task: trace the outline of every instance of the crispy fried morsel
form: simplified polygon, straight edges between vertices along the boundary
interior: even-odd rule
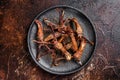
[[[71,60],[72,57],[70,53],[66,50],[62,44],[63,43],[61,43],[57,41],[56,42],[55,40],[54,45],[57,49],[61,50],[63,55],[65,56],[66,60],[69,60],[67,61]]]
[[[47,36],[44,40],[45,41],[49,41],[53,39],[54,38],[53,34],[51,34]],[[55,34],[56,38],[60,37],[61,33],[57,32],[55,32]]]
[[[74,52],[73,58],[77,60],[78,61],[79,61],[82,55],[84,50],[87,43],[87,41],[83,38],[81,38],[81,43],[79,48],[75,54]]]
[[[79,50],[78,49],[77,41],[76,40],[72,29],[69,25],[68,28],[69,33],[70,31],[70,36],[72,43],[72,49],[75,51]]]
[[[58,25],[50,21],[46,18],[43,19],[43,20],[46,25],[49,26],[54,27],[52,28],[56,29]]]
[[[35,20],[36,25],[37,23],[38,30],[37,34],[38,38],[39,41],[43,41],[44,36],[43,32],[43,28],[42,24],[39,20]]]
[[[48,51],[47,53],[41,54],[39,54],[39,52],[36,54],[36,60],[39,60],[40,57],[45,55],[48,54],[48,52],[54,52],[52,51],[54,50],[52,50],[48,47],[49,46],[47,45],[52,43],[43,41],[44,36],[43,32],[43,28],[42,24],[39,20],[35,20],[35,22],[37,25],[38,29],[37,34],[38,40],[32,40],[35,42],[39,44],[39,48],[38,46],[39,50],[40,50],[42,46],[45,46],[48,50]]]
[[[77,34],[79,35],[77,36],[81,38],[83,35],[83,30],[81,26],[76,18],[72,18],[71,21],[73,21],[75,25]]]
[[[46,25],[50,27],[50,26],[55,30],[59,30],[57,31],[62,30],[67,26],[63,25],[67,22],[68,19],[64,21],[62,25],[56,24],[50,21],[46,18],[43,19],[43,20]]]
[[[92,45],[94,45],[94,43],[93,42],[88,40],[88,39],[83,36],[83,30],[81,26],[76,18],[71,18],[73,19],[69,19],[74,22],[76,29],[76,33],[77,31],[78,37],[79,39],[83,38],[87,40],[86,41]]]

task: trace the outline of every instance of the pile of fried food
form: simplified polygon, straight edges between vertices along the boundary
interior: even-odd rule
[[[68,61],[73,60],[81,64],[83,64],[80,61],[81,57],[87,43],[92,44],[90,45],[94,45],[95,44],[91,41],[90,41],[83,36],[83,30],[81,26],[76,18],[70,18],[64,19],[64,12],[63,10],[59,10],[59,22],[60,23],[56,24],[50,21],[46,18],[43,19],[44,22],[47,26],[47,28],[44,28],[42,22],[39,20],[35,20],[35,22],[37,26],[37,40],[32,40],[38,44],[38,51],[36,55],[37,62],[40,58],[41,57],[46,55],[46,54],[50,54],[51,56],[52,61],[51,65],[53,66],[57,66],[60,62],[60,61],[64,60]],[[50,33],[46,36],[48,37],[46,37],[43,35],[47,33]],[[45,52],[42,52],[42,49],[45,49]],[[59,51],[60,53],[58,54],[57,52]],[[41,52],[44,53],[44,54],[41,54]],[[59,58],[58,56],[59,54]]]

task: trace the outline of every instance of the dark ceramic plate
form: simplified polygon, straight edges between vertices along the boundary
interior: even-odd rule
[[[93,54],[93,52],[95,49],[96,43],[96,39],[95,30],[90,20],[80,11],[79,10],[72,7],[63,5],[58,5],[60,6],[55,6],[48,9],[44,11],[39,14],[38,15],[35,19],[37,19],[41,21],[43,21],[44,16],[45,17],[52,21],[53,22],[57,22],[54,19],[58,20],[58,14],[55,9],[58,8],[62,8],[65,12],[65,18],[73,18],[73,17],[77,18],[80,24],[81,24],[84,31],[84,36],[91,41],[94,41],[95,45],[93,46],[92,46],[89,44],[88,43],[84,51],[81,59],[82,65],[77,64],[75,61],[64,62],[58,66],[53,67],[49,66],[51,65],[51,61],[50,54],[47,55],[40,58],[40,61],[36,61],[37,46],[38,45],[31,40],[37,39],[36,38],[37,27],[34,21],[33,21],[29,29],[28,36],[28,45],[29,51],[33,59],[38,66],[47,71],[54,74],[64,75],[66,74],[70,74],[82,69],[90,60]],[[45,26],[44,22],[43,25]]]

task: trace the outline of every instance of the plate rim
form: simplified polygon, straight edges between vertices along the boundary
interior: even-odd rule
[[[60,75],[65,75],[74,73],[81,70],[90,62],[93,57],[94,54],[96,50],[97,43],[97,39],[96,30],[94,25],[89,17],[82,11],[74,7],[66,5],[55,5],[57,6],[53,6],[46,9],[39,13],[38,14],[33,20],[31,24],[30,25],[29,30],[28,28],[27,40],[27,44],[29,53],[36,64],[42,69],[50,73]],[[50,70],[46,68],[37,62],[34,56],[33,55],[32,50],[31,52],[30,41],[30,34],[32,27],[33,23],[34,25],[34,20],[36,19],[41,15],[47,11],[52,10],[50,9],[54,9],[55,8],[69,8],[79,12],[80,13],[86,17],[92,26],[94,35],[95,40],[94,38],[94,44],[93,49],[88,59],[84,65],[83,65],[79,68],[72,71],[64,72],[59,72]]]

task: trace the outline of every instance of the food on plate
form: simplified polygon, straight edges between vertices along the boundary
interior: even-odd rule
[[[44,23],[47,27],[48,28],[43,27],[43,23],[39,20],[35,20],[35,21],[37,28],[37,32],[36,37],[37,35],[37,40],[33,40],[36,44],[37,42],[38,50],[36,54],[36,58],[38,61],[41,57],[47,55],[45,54],[49,54],[52,56],[50,56],[52,60],[52,61],[51,65],[58,66],[59,63],[64,60],[68,61],[75,60],[77,62],[79,62],[83,53],[84,50],[87,44],[88,43],[92,45],[93,47],[94,43],[95,42],[90,41],[84,36],[83,35],[84,31],[82,27],[82,26],[77,19],[78,18],[72,17],[74,18],[64,18],[64,13],[66,13],[62,10],[59,10],[59,23],[57,23],[57,24],[51,21],[47,18],[45,18],[43,19]],[[71,23],[73,24],[75,25],[71,25]],[[59,54],[57,53],[59,50]],[[49,32],[49,34],[46,33]],[[46,36],[44,35],[47,34]],[[44,52],[43,50],[44,48]],[[72,53],[71,51],[72,49]]]

